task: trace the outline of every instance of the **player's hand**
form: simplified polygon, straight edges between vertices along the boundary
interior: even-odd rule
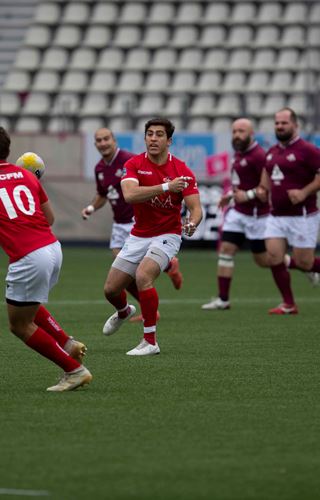
[[[81,213],[83,219],[86,220],[90,217],[90,216],[95,210],[94,206],[93,205],[89,205],[83,209]]]
[[[290,200],[293,205],[299,204],[305,200],[305,195],[303,191],[304,190],[296,189],[291,189],[286,191]]]
[[[174,179],[174,180],[169,182],[169,191],[174,192],[181,192],[189,186],[189,182],[193,180],[192,177],[186,176],[181,176]]]
[[[218,204],[218,208],[222,209],[230,203],[230,202],[233,198],[233,192],[231,191],[223,195],[222,196],[219,201]]]
[[[258,186],[256,189],[256,197],[262,202],[267,202],[268,200],[268,193],[267,189],[266,189],[262,186]]]
[[[243,203],[248,201],[248,197],[246,193],[246,191],[242,190],[236,188],[235,190],[234,188],[234,199],[236,203]]]
[[[189,220],[191,219],[187,218],[186,218],[183,225],[183,231],[185,235],[190,237],[193,235],[197,228],[196,224]]]

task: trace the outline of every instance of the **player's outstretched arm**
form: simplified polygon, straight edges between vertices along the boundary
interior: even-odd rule
[[[90,204],[81,211],[82,219],[86,220],[89,218],[92,213],[104,206],[106,202],[106,198],[100,195],[101,194],[96,194],[94,198]]]
[[[184,197],[185,204],[189,212],[189,216],[185,220],[183,226],[183,232],[188,236],[192,236],[196,230],[202,219],[202,210],[201,206],[200,197],[198,194],[195,194]]]

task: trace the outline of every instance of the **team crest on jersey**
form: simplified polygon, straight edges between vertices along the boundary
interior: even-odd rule
[[[280,185],[282,180],[284,179],[284,175],[280,168],[277,164],[275,164],[272,171],[271,178],[275,185]]]
[[[248,164],[246,159],[245,158],[241,160],[240,163],[240,165],[243,167],[248,165],[246,164]]]
[[[108,187],[108,191],[106,196],[111,203],[111,204],[115,204],[115,201],[119,199],[119,195],[118,191],[114,188],[115,187],[111,185]]]
[[[119,168],[115,173],[115,176],[118,177],[122,177],[123,173],[123,170]]]
[[[240,178],[239,176],[235,170],[233,170],[231,176],[231,183],[233,186],[237,186],[240,185]]]
[[[266,158],[268,161],[271,161],[273,156],[271,153],[267,155]]]
[[[296,158],[294,154],[292,153],[290,154],[285,158],[289,161],[292,162],[296,161]]]

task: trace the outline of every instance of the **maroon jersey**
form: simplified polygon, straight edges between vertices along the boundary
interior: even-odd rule
[[[95,172],[97,191],[101,196],[107,198],[112,208],[114,221],[117,223],[129,223],[133,221],[133,207],[125,201],[122,192],[120,183],[123,172],[123,167],[126,161],[131,158],[133,154],[124,150],[118,149],[110,164],[107,164],[102,158],[95,167]]]
[[[143,237],[151,237],[168,233],[181,235],[182,226],[181,223],[181,206],[184,197],[199,193],[195,177],[192,171],[180,160],[169,153],[166,163],[161,165],[156,164],[150,161],[146,152],[135,156],[126,163],[122,183],[127,179],[134,180],[141,186],[153,186],[171,181],[177,177],[182,176],[190,177],[188,185],[182,192],[176,193],[167,191],[160,195],[155,196],[151,199],[147,201],[134,204],[135,223],[131,232],[134,236]]]
[[[43,188],[34,174],[24,169],[11,164],[0,159],[0,245],[9,257],[10,262],[15,262],[33,251],[48,245],[56,241],[57,239],[52,232],[47,220],[42,211],[41,205],[49,200]]]
[[[266,154],[262,147],[255,142],[244,152],[239,151],[235,152],[232,162],[231,181],[233,187],[246,191],[254,188],[259,184],[262,171],[265,165]],[[265,215],[269,213],[269,204],[262,202],[256,198],[243,203],[235,203],[234,208],[239,212],[248,215]]]
[[[287,193],[288,189],[301,189],[313,181],[316,174],[320,174],[320,150],[312,144],[296,136],[287,146],[278,144],[270,148],[266,157],[266,169],[270,178],[271,188],[272,214],[278,216],[297,216],[315,212],[317,211],[317,197],[316,193],[309,196],[301,203],[293,205],[290,200]]]

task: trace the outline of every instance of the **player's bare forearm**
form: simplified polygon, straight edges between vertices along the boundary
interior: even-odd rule
[[[320,190],[320,175],[316,175],[313,181],[301,189],[291,189],[287,191],[288,196],[293,205],[300,203],[301,203],[309,196],[315,193]]]
[[[183,225],[183,232],[188,236],[192,236],[196,230],[202,219],[202,211],[200,199],[200,195],[192,195],[184,197],[184,200],[187,208],[190,214],[186,218]]]
[[[105,205],[106,201],[106,198],[97,193],[90,204],[82,210],[81,214],[83,219],[86,220],[89,218],[92,213],[101,208]]]
[[[141,186],[135,181],[129,179],[125,179],[121,181],[121,186],[124,198],[126,202],[131,204],[140,203],[147,201],[151,199],[155,196],[161,195],[166,192],[176,192],[174,193],[182,192],[187,186],[188,179],[192,179],[185,177],[178,177],[173,180],[169,182],[153,186]]]

